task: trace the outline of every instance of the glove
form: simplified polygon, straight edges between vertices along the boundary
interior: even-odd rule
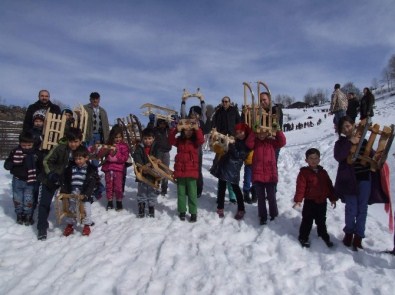
[[[154,123],[155,119],[155,114],[151,113],[150,115],[149,113],[149,121],[150,123]]]
[[[60,175],[59,174],[55,172],[52,172],[48,174],[48,178],[51,182],[56,183],[58,183],[60,179]]]

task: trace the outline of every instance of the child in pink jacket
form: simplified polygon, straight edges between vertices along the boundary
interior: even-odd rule
[[[271,137],[268,132],[258,132],[260,133],[251,132],[246,140],[246,144],[249,149],[253,149],[254,151],[252,163],[252,181],[255,188],[258,201],[258,211],[260,219],[260,224],[263,225],[267,223],[267,217],[266,198],[269,203],[269,213],[272,221],[278,216],[278,211],[276,197],[276,185],[278,181],[278,174],[275,153],[276,149],[282,148],[286,143],[286,139],[282,131],[277,131],[275,137]]]
[[[106,195],[108,202],[107,209],[113,209],[113,198],[117,199],[116,200],[116,210],[119,211],[123,209],[122,201],[123,195],[123,181],[125,173],[126,173],[125,164],[129,157],[129,149],[128,145],[124,141],[123,132],[122,128],[118,125],[114,125],[110,132],[109,137],[107,144],[115,147],[115,151],[109,151],[102,166],[102,170],[105,175],[106,191]]]

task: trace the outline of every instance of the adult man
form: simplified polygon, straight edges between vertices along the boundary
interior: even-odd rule
[[[241,122],[240,114],[236,106],[231,105],[231,100],[228,96],[222,97],[222,104],[216,110],[212,120],[212,127],[215,128],[219,132],[226,135],[234,135],[235,131],[234,128],[237,123]]]
[[[29,105],[29,106],[26,112],[24,121],[23,126],[23,131],[28,132],[26,131],[30,131],[33,127],[33,116],[36,111],[41,110],[47,111],[60,115],[61,113],[60,107],[58,105],[54,104],[50,101],[50,94],[48,90],[40,90],[38,94],[38,101],[37,101],[33,104]]]
[[[354,123],[358,114],[359,108],[359,102],[354,93],[353,92],[349,92],[347,96],[348,101],[348,105],[346,113],[346,115],[350,116],[353,119]]]
[[[271,99],[271,95],[267,92],[261,92],[260,95],[260,103],[263,109],[267,112],[271,111],[270,110],[270,106],[272,102]],[[272,104],[272,114],[275,114],[277,117],[277,121],[279,125],[279,130],[282,130],[283,126],[283,115],[282,108],[278,105]]]
[[[90,95],[90,103],[83,106],[88,114],[88,118],[86,136],[86,141],[88,145],[92,145],[98,143],[106,143],[109,135],[109,129],[110,131],[108,117],[106,111],[99,105],[100,101],[100,94],[97,92],[92,92]]]
[[[330,114],[334,114],[333,124],[334,123],[335,124],[335,128],[337,128],[338,123],[340,119],[346,115],[346,113],[348,105],[348,101],[346,96],[340,89],[340,84],[335,84],[334,89],[334,91],[331,98]]]

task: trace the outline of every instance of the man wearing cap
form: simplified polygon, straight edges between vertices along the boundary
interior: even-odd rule
[[[61,110],[59,106],[55,104],[53,104],[50,100],[50,94],[48,90],[40,90],[38,94],[38,101],[37,101],[33,104],[29,105],[29,106],[26,112],[23,124],[23,131],[26,131],[24,132],[30,131],[33,127],[33,114],[37,112],[39,110],[43,110],[43,112],[47,112],[48,111],[55,114],[59,115],[61,114]]]
[[[88,145],[92,145],[98,143],[106,143],[108,139],[110,127],[109,129],[109,123],[107,113],[100,105],[99,107],[100,99],[100,94],[97,92],[92,92],[90,95],[90,103],[83,106],[88,114],[87,128],[86,135],[86,141]]]

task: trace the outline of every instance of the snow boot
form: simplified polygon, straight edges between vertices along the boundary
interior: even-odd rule
[[[217,209],[217,213],[219,218],[224,218],[224,209]]]
[[[359,250],[357,249],[360,248],[358,249],[363,249],[363,247],[361,243],[362,243],[362,237],[358,236],[359,235],[354,235],[354,238],[352,244],[354,252],[355,251]]]
[[[16,223],[22,225],[24,224],[25,216],[22,214],[18,214],[17,216]]]
[[[244,202],[248,204],[252,204],[252,200],[251,200],[249,191],[245,191],[243,192],[244,198]]]
[[[186,213],[179,213],[179,218],[181,221],[185,221],[186,217]]]
[[[38,234],[37,236],[38,240],[43,241],[47,239],[47,230],[45,229],[40,229],[38,230]]]
[[[193,223],[197,221],[197,214],[191,214],[191,216],[189,222]]]
[[[251,195],[251,202],[253,203],[257,203],[257,199],[255,187],[253,185],[250,189]]]
[[[154,206],[149,206],[148,209],[148,213],[149,217],[154,218],[155,216],[155,210]]]
[[[237,220],[239,220],[243,219],[244,215],[245,215],[245,211],[238,210],[235,216],[236,221]]]
[[[350,247],[353,241],[353,234],[347,233],[346,233],[343,239],[343,243],[346,247]]]
[[[74,231],[73,224],[68,224],[64,230],[63,235],[67,237],[68,236],[72,234],[73,234]]]
[[[300,243],[303,248],[309,248],[310,246],[310,242],[307,240],[299,238],[300,239],[298,239]]]
[[[120,211],[124,208],[123,207],[122,201],[116,201],[116,211]]]
[[[266,225],[267,223],[267,218],[263,217],[260,217],[260,225]]]
[[[138,218],[144,218],[145,216],[145,204],[144,202],[140,202],[139,204],[138,202]]]
[[[113,202],[113,200],[108,200],[108,201],[106,209],[108,211],[110,209],[114,209]]]
[[[82,235],[85,236],[89,236],[91,232],[90,227],[89,225],[84,225],[82,232]]]
[[[34,220],[33,220],[32,216],[26,216],[24,222],[25,226],[29,226],[34,224]]]

